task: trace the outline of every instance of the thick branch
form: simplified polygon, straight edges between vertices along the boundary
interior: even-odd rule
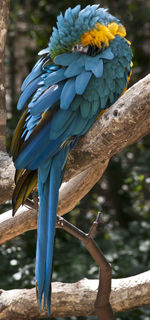
[[[4,74],[4,54],[6,37],[8,25],[9,2],[9,0],[1,0],[0,5],[0,150],[6,151],[5,150],[5,137],[6,121],[6,117],[5,98],[5,93]]]
[[[98,285],[98,280],[84,279],[74,284],[52,283],[52,299],[51,316],[56,317],[83,316],[94,315],[95,311],[94,308],[94,304],[96,297]],[[110,301],[114,312],[123,311],[150,304],[150,271],[138,275],[122,279],[112,280],[112,289]],[[46,311],[40,311],[38,305],[37,305],[35,288],[31,289],[18,289],[6,291],[0,289],[0,319],[3,320],[15,319],[16,320],[48,317]]]

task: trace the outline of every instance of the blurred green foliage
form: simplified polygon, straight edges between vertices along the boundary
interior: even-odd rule
[[[150,140],[148,136],[126,149],[112,159],[104,176],[70,214],[66,218],[80,228],[87,232],[100,209],[103,213],[103,224],[99,226],[95,236],[96,241],[113,267],[113,277],[117,278],[131,276],[150,269],[150,239],[149,235],[150,223]],[[12,135],[20,114],[16,110],[16,104],[19,94],[19,88],[23,79],[33,66],[37,58],[37,52],[46,46],[58,13],[65,10],[70,4],[70,0],[56,1],[42,0],[38,1],[32,0],[15,0],[10,2],[10,21],[8,35],[6,55],[6,75],[8,90],[8,119],[7,142],[9,148]],[[150,71],[150,8],[149,1],[135,0],[110,0],[106,1],[102,0],[100,5],[110,8],[111,13],[119,17],[127,29],[128,39],[132,41],[132,46],[134,54],[134,67],[131,85]],[[29,287],[34,286],[34,272],[36,237],[36,231],[31,231],[1,246],[0,251],[0,274],[4,275],[0,281],[0,287],[7,289]],[[98,268],[81,243],[62,230],[57,230],[55,245],[53,281],[74,282],[84,277],[93,278],[98,278]],[[150,307],[117,314],[115,320],[148,320],[150,316]],[[94,1],[80,1],[82,7]],[[1,206],[1,213],[10,206],[8,202],[7,207]],[[75,6],[79,2],[72,0],[71,7]],[[23,47],[22,54],[19,46],[21,43]],[[80,316],[81,320],[87,319]],[[89,317],[90,320],[96,317]]]

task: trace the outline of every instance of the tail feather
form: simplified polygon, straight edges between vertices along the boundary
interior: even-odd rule
[[[47,232],[47,220],[48,204],[47,200],[49,196],[49,177],[48,177],[45,183],[41,186],[40,187],[40,192],[39,196],[40,204],[39,208],[38,225],[37,248],[36,246],[36,278],[37,284],[38,300],[41,308],[42,293],[43,295],[44,286],[44,282],[46,258],[46,252]]]
[[[49,172],[45,182],[42,176],[42,168],[39,169],[40,172],[39,177],[39,191],[40,205],[39,209],[38,232],[37,242],[36,271],[36,275],[38,294],[38,298],[40,307],[43,294],[44,296],[44,301],[43,306],[47,305],[48,314],[50,311],[50,307],[51,285],[52,265],[53,259],[53,253],[55,233],[56,225],[57,207],[58,203],[59,189],[62,179],[64,168],[66,161],[68,155],[70,142],[54,156],[50,165]]]

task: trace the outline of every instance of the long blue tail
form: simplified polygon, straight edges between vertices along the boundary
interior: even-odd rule
[[[47,304],[48,313],[50,313],[51,282],[52,269],[53,253],[56,224],[57,208],[58,202],[59,188],[62,181],[64,168],[68,154],[69,150],[69,143],[55,155],[51,160],[52,161],[44,164],[46,165],[39,168],[38,181],[39,203],[38,231],[37,239],[36,260],[36,270],[37,292],[38,300],[41,307],[42,297],[44,294],[43,308]]]

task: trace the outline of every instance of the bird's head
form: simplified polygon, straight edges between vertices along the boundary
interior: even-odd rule
[[[109,43],[117,36],[126,37],[126,30],[117,18],[108,13],[107,9],[101,8],[97,5],[89,5],[82,10],[80,5],[77,5],[74,9],[68,8],[64,15],[60,14],[57,19],[57,29],[55,26],[53,29],[49,44],[50,53],[52,60],[58,55],[65,53],[77,51],[85,53],[92,56],[96,55],[109,46]]]

